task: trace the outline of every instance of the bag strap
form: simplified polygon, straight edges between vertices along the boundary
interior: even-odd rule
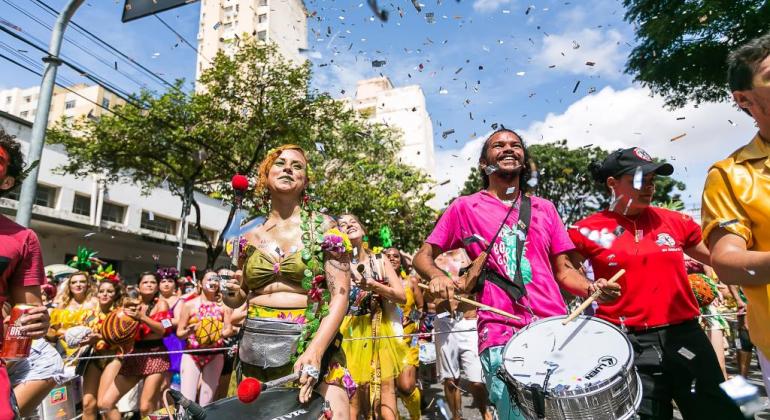
[[[531,217],[531,198],[523,194],[520,207],[519,218],[514,226],[514,230],[518,226],[524,235],[516,235],[517,249],[516,271],[514,279],[505,279],[494,270],[490,270],[485,267],[483,268],[474,288],[471,292],[478,292],[482,289],[485,282],[490,281],[501,289],[514,301],[516,301],[527,294],[522,275],[520,266],[523,253],[524,243],[528,233]],[[484,264],[490,253],[486,254]]]
[[[524,245],[528,233],[531,217],[531,201],[530,196],[522,195],[522,198],[520,207],[519,218],[517,224],[520,225],[523,235],[516,235],[517,249],[517,255],[515,281],[516,284],[523,285],[523,281],[520,267],[523,253]]]
[[[511,205],[502,222],[494,236],[493,236],[484,252],[488,255],[502,230],[505,225],[508,218],[512,212],[516,204],[515,200]],[[523,202],[525,195],[521,193],[522,201]]]

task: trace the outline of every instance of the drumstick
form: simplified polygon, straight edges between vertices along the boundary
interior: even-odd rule
[[[454,296],[454,300],[455,299],[459,301],[476,307],[480,309],[495,313],[502,316],[512,319],[516,320],[520,320],[521,318],[517,316],[493,307],[480,303],[470,299],[458,296]],[[422,283],[418,283],[418,286],[424,289],[430,289],[429,286]]]
[[[566,318],[562,321],[562,325],[565,325],[573,320],[578,316],[594,301],[599,297],[602,291],[598,289],[591,295],[577,308]],[[614,283],[625,273],[625,269],[621,269],[609,279],[608,284]]]

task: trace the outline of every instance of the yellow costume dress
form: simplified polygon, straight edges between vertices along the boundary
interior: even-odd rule
[[[84,314],[83,323],[95,332],[101,332],[103,324],[108,315],[97,308],[98,309],[90,309]],[[104,340],[100,340],[94,347],[94,349],[90,355],[93,356],[117,355],[118,350],[114,348],[110,348]],[[102,371],[113,359],[111,358],[105,358],[101,359],[94,359],[93,361]]]
[[[54,308],[50,314],[50,326],[55,329],[58,333],[64,333],[68,329],[77,326],[83,326],[87,325],[86,318],[93,313],[93,309],[82,306],[74,309],[68,308]],[[65,351],[65,356],[69,357],[77,351],[79,347],[69,347],[65,341],[62,334],[57,340]]]
[[[419,332],[419,318],[420,312],[416,305],[414,294],[410,280],[407,278],[402,281],[407,301],[402,305],[399,305],[402,315],[403,332],[404,332],[403,342],[408,348],[406,363],[410,366],[419,367],[419,340],[417,335],[411,336]],[[420,395],[420,387],[415,386],[411,394],[407,395],[399,394],[412,420],[421,419]]]
[[[301,283],[306,267],[301,257],[300,251],[294,252],[277,259],[250,245],[246,249],[246,260],[243,271],[244,279],[250,290],[256,290],[274,281],[279,280]],[[344,355],[339,349],[339,340],[335,340],[327,350],[335,353],[330,355],[327,368],[323,373],[323,381],[328,384],[340,386],[347,391],[349,397],[352,397],[356,389],[356,384],[346,368],[346,361]],[[249,305],[247,318],[272,318],[299,324],[305,324],[305,308],[289,309]],[[253,377],[261,381],[267,381],[288,375],[293,371],[293,364],[290,363],[284,366],[275,368],[263,368],[242,362],[242,372],[244,376]]]
[[[348,361],[347,366],[356,382],[360,384],[369,383],[375,380],[385,381],[398,377],[408,362],[409,349],[401,337],[404,333],[400,313],[396,305],[389,301],[353,285],[350,292],[348,314],[344,317],[340,330],[344,338],[342,346]],[[387,338],[373,339],[374,336]],[[372,255],[370,262],[375,259]]]
[[[416,306],[413,292],[410,281],[407,279],[403,282],[406,298],[406,302],[402,305],[398,305],[402,312],[403,322],[403,331],[405,336],[403,341],[408,348],[407,364],[417,367],[419,364],[419,345],[417,336],[410,336],[419,332],[419,310]]]

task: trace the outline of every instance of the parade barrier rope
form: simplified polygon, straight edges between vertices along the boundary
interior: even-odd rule
[[[184,354],[206,352],[222,352],[231,350],[233,347],[215,347],[217,348],[195,349],[189,349],[172,351],[158,352],[128,353],[121,355],[102,355],[82,357],[75,358],[78,360],[85,360],[108,359],[119,357],[123,358],[130,357],[151,356],[169,354]],[[419,333],[397,335],[381,336],[356,337],[342,339],[344,341],[370,340],[429,336],[469,332],[477,331],[477,329],[468,329],[464,330],[460,330],[441,332]],[[698,319],[720,316],[727,317],[741,315],[746,313],[734,312],[729,313],[709,314],[701,315]]]

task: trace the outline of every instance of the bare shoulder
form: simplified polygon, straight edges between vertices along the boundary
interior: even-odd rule
[[[321,213],[319,213],[323,220],[322,225],[323,230],[326,231],[337,227],[337,223],[335,219],[334,220],[331,216]]]
[[[168,311],[169,309],[168,303],[164,300],[162,299],[158,299],[158,301],[155,306],[155,311],[153,312],[159,312]]]

